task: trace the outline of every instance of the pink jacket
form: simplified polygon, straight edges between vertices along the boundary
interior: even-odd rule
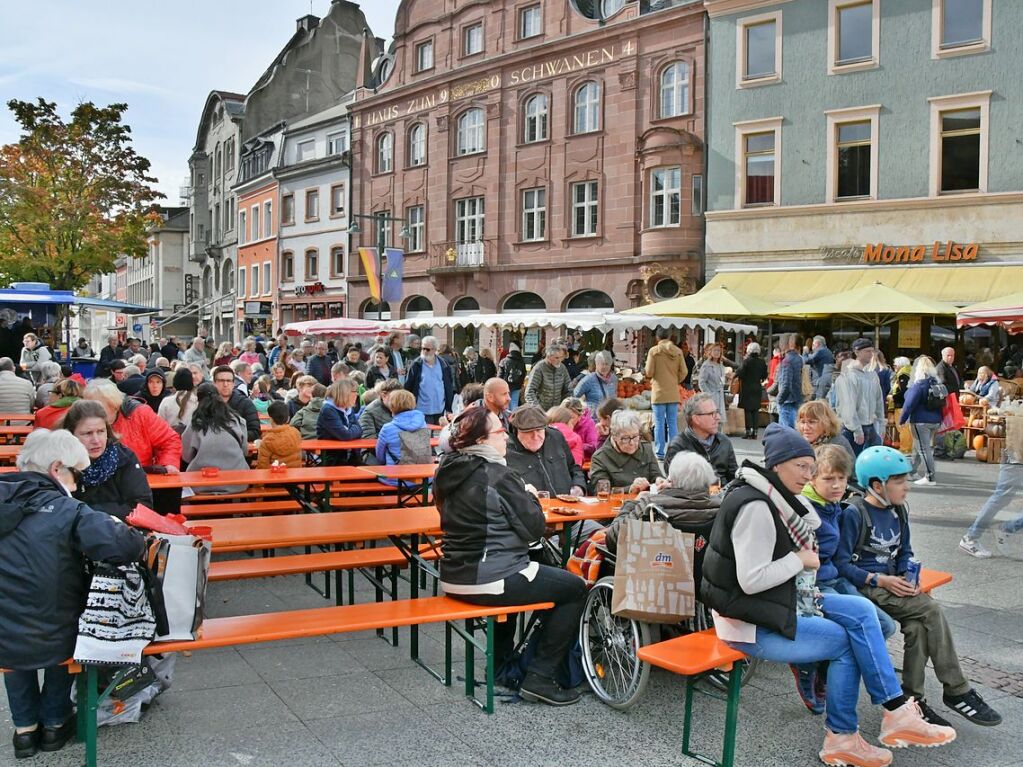
[[[599,446],[599,435],[596,428],[596,424],[587,410],[578,420],[574,428],[574,432],[581,440],[583,448],[583,454],[586,459],[589,459]]]
[[[583,443],[580,437],[567,424],[561,423],[552,423],[551,426],[559,431],[564,437],[572,454],[574,460],[581,468],[584,458],[584,452]]]

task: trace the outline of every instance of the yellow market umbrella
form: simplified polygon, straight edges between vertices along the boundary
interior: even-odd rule
[[[661,316],[722,318],[727,317],[765,317],[779,313],[780,308],[778,305],[723,287],[707,290],[702,290],[696,293],[626,310],[621,314],[645,314]]]

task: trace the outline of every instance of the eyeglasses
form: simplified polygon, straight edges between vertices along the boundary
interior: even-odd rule
[[[219,379],[214,379],[214,382],[218,384],[229,383],[233,383],[234,378],[230,379],[224,378],[223,377]]]
[[[640,441],[640,435],[626,436],[622,436],[620,435],[616,437],[617,441],[624,443],[632,443]]]
[[[694,416],[707,416],[720,417],[720,414],[718,410],[713,411],[701,412],[694,413]]]
[[[501,434],[505,434],[507,430],[502,427],[488,432],[489,435]]]

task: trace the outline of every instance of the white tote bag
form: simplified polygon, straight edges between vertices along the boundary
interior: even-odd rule
[[[161,543],[151,548],[151,566],[161,584],[168,625],[168,633],[156,637],[157,641],[195,639],[204,617],[205,597],[211,550],[210,541],[190,535],[173,535],[155,533]]]

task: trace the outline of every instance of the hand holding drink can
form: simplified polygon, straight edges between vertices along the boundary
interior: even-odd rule
[[[914,557],[909,559],[904,577],[906,581],[916,588],[918,589],[920,585],[920,580],[921,564],[919,560]]]

